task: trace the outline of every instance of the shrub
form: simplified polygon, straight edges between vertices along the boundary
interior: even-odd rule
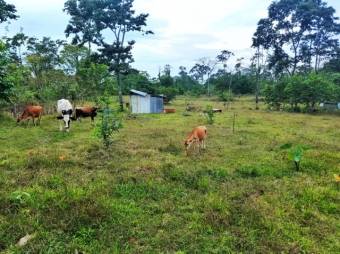
[[[327,101],[337,101],[340,97],[340,90],[338,85],[336,85],[337,80],[335,76],[331,76],[327,77],[321,74],[312,73],[308,75],[297,75],[290,77],[285,77],[277,81],[267,85],[264,90],[265,102],[278,111],[281,107],[286,108],[285,105],[290,105],[289,111],[301,111],[299,106],[304,106],[304,111],[315,111],[318,104]]]
[[[120,119],[118,119],[118,113],[112,110],[109,106],[108,102],[106,102],[106,104],[103,110],[101,121],[97,123],[97,125],[95,129],[95,133],[97,137],[102,138],[103,144],[107,147],[111,145],[112,141],[112,137],[115,131],[116,133],[121,127],[122,129],[122,124]]]
[[[228,92],[223,92],[219,95],[219,99],[223,102],[230,102],[234,100],[234,96],[232,92],[226,91]]]
[[[214,122],[214,116],[213,107],[210,105],[208,105],[205,110],[204,112],[207,119],[207,123],[210,125],[212,125]]]

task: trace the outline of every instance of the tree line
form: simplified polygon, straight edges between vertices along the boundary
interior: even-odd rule
[[[10,105],[47,102],[63,97],[75,100],[95,100],[104,95],[118,95],[121,109],[123,109],[123,95],[128,94],[130,89],[137,89],[154,94],[164,94],[170,100],[179,95],[215,95],[225,101],[232,99],[233,94],[255,94],[256,104],[262,96],[266,103],[274,109],[288,108],[298,111],[301,107],[315,110],[318,102],[331,101],[339,101],[340,48],[339,41],[340,25],[334,9],[321,0],[276,0],[268,7],[268,17],[260,20],[254,33],[252,46],[254,53],[250,59],[239,58],[232,52],[226,49],[217,54],[215,58],[201,58],[190,68],[181,65],[177,75],[169,64],[161,68],[157,77],[151,77],[148,73],[131,68],[133,60],[132,50],[136,42],[127,34],[153,35],[152,31],[147,28],[148,14],[136,14],[133,8],[133,0],[66,0],[63,10],[71,17],[65,31],[66,40],[54,40],[48,37],[40,38],[29,37],[21,31],[12,37],[3,37],[0,43],[0,103]],[[19,18],[15,6],[0,0],[0,23]],[[231,65],[231,58],[236,59],[236,64]]]

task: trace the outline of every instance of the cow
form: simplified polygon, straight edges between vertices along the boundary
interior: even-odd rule
[[[63,99],[57,101],[57,112],[62,115],[57,116],[58,121],[59,120],[63,120],[64,124],[64,129],[60,123],[60,131],[65,130],[68,132],[70,127],[70,124],[71,120],[75,120],[73,116],[72,117],[73,111],[73,107],[69,100]]]
[[[30,119],[31,117],[34,125],[36,127],[35,118],[38,118],[38,122],[40,126],[40,124],[43,111],[43,107],[39,106],[26,106],[23,112],[17,119],[17,123],[18,123],[23,120],[27,119],[27,127]]]
[[[206,147],[205,141],[207,137],[207,128],[204,126],[199,126],[195,128],[194,128],[190,134],[189,134],[184,143],[187,156],[189,154],[189,150],[194,144],[194,146],[195,151],[198,144],[198,147],[199,153],[201,148],[203,149],[207,148]]]
[[[75,119],[80,121],[81,119],[82,118],[91,117],[92,124],[94,122],[94,118],[97,116],[97,112],[98,108],[96,107],[76,107],[75,112]]]

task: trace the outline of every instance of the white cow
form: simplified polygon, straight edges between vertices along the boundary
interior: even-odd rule
[[[70,121],[75,119],[72,117],[73,111],[73,107],[69,100],[64,99],[58,100],[57,105],[57,112],[61,115],[56,118],[64,121],[64,128],[62,126],[60,122],[60,131],[62,131],[64,129],[68,132],[70,127]]]

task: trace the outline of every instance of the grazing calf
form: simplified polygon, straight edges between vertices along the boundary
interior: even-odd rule
[[[196,146],[194,148],[195,150],[198,144],[198,150],[200,151],[201,148],[205,149],[206,147],[205,140],[207,136],[207,128],[204,126],[200,126],[195,128],[194,128],[185,141],[185,147],[187,155],[189,154],[189,150],[192,146],[192,145]]]
[[[71,120],[75,120],[72,116],[73,112],[73,108],[71,103],[67,100],[66,99],[62,99],[57,101],[57,112],[61,115],[56,118],[63,121],[64,123],[64,128],[63,128],[60,123],[60,131],[65,130],[68,132],[70,127],[70,124]]]
[[[27,119],[27,126],[31,117],[34,125],[34,126],[36,125],[35,122],[35,118],[38,118],[38,121],[39,125],[40,125],[42,113],[43,113],[43,107],[39,106],[26,106],[22,114],[17,119],[17,123],[18,123],[23,120]]]
[[[76,112],[75,116],[76,120],[81,120],[81,118],[91,117],[91,121],[94,122],[94,118],[97,116],[97,112],[98,108],[96,107],[76,107],[75,112],[76,110]]]

